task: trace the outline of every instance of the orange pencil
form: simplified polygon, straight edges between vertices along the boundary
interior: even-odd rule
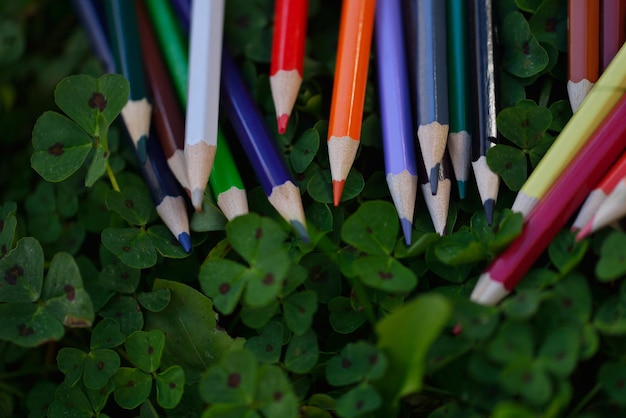
[[[354,161],[360,140],[363,110],[374,21],[375,7],[375,0],[344,0],[342,5],[332,98],[327,143],[332,180],[334,205],[338,206],[346,178]]]
[[[612,167],[593,190],[589,194],[572,225],[572,230],[579,230],[589,223],[597,213],[599,208],[617,186],[622,179],[626,178],[626,152],[620,158],[616,164]]]
[[[600,0],[569,0],[568,15],[568,38],[569,74],[567,87],[570,104],[573,112],[575,112],[597,80],[599,75],[600,49]]]
[[[290,115],[292,111],[302,82],[308,7],[308,0],[276,0],[274,15],[274,29],[272,45],[272,53],[270,67],[270,79],[271,91],[276,111],[278,131],[281,134],[285,133]]]

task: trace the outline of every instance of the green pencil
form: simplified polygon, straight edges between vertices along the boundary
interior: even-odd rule
[[[468,30],[467,23],[467,9],[465,0],[447,0],[447,8],[448,20],[447,25],[448,35],[447,39],[448,49],[448,79],[449,131],[447,144],[453,169],[457,182],[460,199],[465,198],[466,182],[470,171],[471,155],[471,134],[469,110],[468,105],[469,101],[468,66],[467,39]]]
[[[186,108],[187,98],[188,70],[188,53],[186,37],[177,17],[168,0],[150,0],[145,3],[153,23],[173,84],[183,108]],[[248,212],[248,204],[244,186],[221,126],[218,128],[217,149],[211,174],[209,178],[209,183],[218,205],[228,220]]]
[[[135,7],[133,2],[125,0],[111,0],[105,2],[107,19],[110,35],[110,43],[116,63],[116,67],[120,70],[121,74],[128,79],[130,87],[130,95],[129,100],[122,110],[121,114],[130,137],[136,149],[141,164],[145,164],[147,152],[147,143],[149,136],[152,108],[147,96],[147,86],[140,47],[140,42]]]

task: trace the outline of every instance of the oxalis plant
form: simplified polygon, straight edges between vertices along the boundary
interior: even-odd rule
[[[251,212],[227,223],[207,192],[203,213],[191,213],[193,252],[186,254],[158,217],[130,146],[117,119],[128,96],[128,82],[121,75],[103,74],[69,5],[41,0],[8,2],[0,5],[0,143],[0,417],[311,417],[617,417],[626,413],[626,290],[625,233],[610,227],[577,244],[566,226],[557,236],[512,294],[497,307],[479,306],[468,299],[480,273],[522,230],[522,218],[509,210],[517,191],[571,116],[566,97],[567,2],[563,0],[497,0],[499,39],[499,144],[489,151],[488,164],[503,178],[493,225],[488,225],[474,184],[463,201],[453,191],[445,237],[435,233],[422,197],[418,199],[411,246],[405,245],[385,181],[375,70],[371,65],[360,149],[339,207],[333,207],[325,139],[333,73],[340,2],[310,0],[305,79],[286,135],[274,134],[301,188],[311,240],[303,243],[267,202],[229,126],[222,121],[247,188]],[[273,7],[270,0],[228,0],[224,35],[271,130],[275,124],[268,79]]]

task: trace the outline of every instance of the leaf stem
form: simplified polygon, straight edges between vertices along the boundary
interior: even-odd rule
[[[112,169],[110,165],[108,158],[106,161],[106,171],[112,186],[115,191],[120,192],[120,189]]]
[[[602,383],[597,383],[581,400],[572,411],[568,416],[572,418],[577,416],[580,412],[591,400],[600,390],[602,387]]]

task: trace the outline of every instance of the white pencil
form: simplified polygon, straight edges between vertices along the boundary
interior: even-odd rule
[[[202,201],[214,160],[217,143],[220,79],[222,48],[224,9],[224,0],[213,0],[209,1],[192,1],[189,49],[189,61],[188,96],[185,127],[185,145],[184,149],[193,206],[198,211],[202,211]]]

